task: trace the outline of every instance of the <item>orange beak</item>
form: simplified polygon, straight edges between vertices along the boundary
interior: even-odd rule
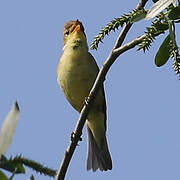
[[[77,25],[73,31],[74,32],[80,32],[81,28],[80,30],[80,25]]]
[[[80,32],[81,30],[80,21],[77,20],[74,25],[75,27],[73,31],[74,32]]]

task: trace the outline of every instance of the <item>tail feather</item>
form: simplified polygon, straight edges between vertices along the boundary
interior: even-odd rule
[[[87,125],[88,139],[88,144],[89,148],[88,151],[87,166],[87,170],[93,169],[91,170],[95,171],[99,168],[101,171],[105,171],[113,169],[112,168],[112,162],[108,147],[106,138],[105,135],[103,140],[102,141],[102,145],[100,149],[97,144],[98,143],[96,143],[92,133],[89,127]]]

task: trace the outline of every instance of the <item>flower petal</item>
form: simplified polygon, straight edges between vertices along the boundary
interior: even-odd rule
[[[5,154],[9,148],[10,145],[12,141],[16,128],[19,118],[20,112],[20,110],[17,102],[16,102],[11,109],[4,121],[1,129],[0,136],[0,155]]]

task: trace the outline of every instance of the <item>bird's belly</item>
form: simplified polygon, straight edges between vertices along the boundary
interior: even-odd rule
[[[78,111],[80,111],[82,108],[85,98],[86,97],[88,96],[91,86],[90,80],[85,78],[79,77],[76,76],[76,77],[73,76],[70,80],[66,82],[66,95],[68,98],[71,104],[75,106]]]
[[[82,107],[83,107],[85,98],[87,97],[92,86],[94,82],[95,78],[96,77],[92,77],[91,74],[89,74],[85,67],[81,64],[81,67],[72,67],[68,69],[61,69],[61,73],[59,74],[59,78],[60,84],[67,98],[70,103],[77,111],[81,111]]]

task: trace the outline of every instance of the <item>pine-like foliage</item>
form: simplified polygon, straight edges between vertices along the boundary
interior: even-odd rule
[[[173,65],[174,71],[175,69],[176,74],[178,74],[180,78],[180,58],[179,56],[178,60],[175,60]]]
[[[33,160],[28,159],[23,157],[20,155],[21,156],[17,156],[14,158],[10,158],[9,161],[11,163],[18,163],[26,166],[30,168],[31,168],[37,172],[39,172],[41,174],[47,175],[53,177],[55,177],[56,173],[56,171],[47,167],[46,167],[43,165]]]
[[[173,44],[170,49],[171,55],[171,56],[174,60],[173,66],[174,70],[175,71],[177,75],[179,75],[180,78],[180,58],[179,49],[177,45],[175,44]]]
[[[152,23],[151,26],[147,27],[147,31],[145,33],[145,38],[139,43],[139,47],[138,50],[143,50],[144,52],[149,49],[156,38],[161,34],[163,34],[171,28],[170,22],[174,22],[174,21],[178,22],[179,14],[180,14],[179,9],[180,11],[179,7],[174,8],[174,6],[170,5],[166,10],[165,12],[161,12]],[[125,24],[129,23],[133,23],[140,20],[144,18],[147,13],[148,12],[143,9],[139,10],[134,10],[128,14],[126,14],[118,18],[116,18],[106,25],[94,39],[94,40],[91,45],[91,49],[97,49],[99,45],[107,34],[108,36],[111,31],[114,31],[121,27]],[[173,66],[176,73],[180,76],[180,58],[178,46],[176,42],[172,42],[169,49],[170,53],[170,56],[174,59],[174,63]]]
[[[102,41],[107,34],[108,36],[110,32],[113,31],[117,30],[118,28],[123,26],[126,23],[131,22],[132,18],[133,19],[143,12],[145,11],[143,10],[134,10],[128,14],[126,14],[118,18],[113,19],[113,20],[104,27],[97,36],[95,36],[94,40],[91,45],[91,49],[95,49],[97,50],[99,43],[102,42]]]
[[[146,33],[146,36],[140,44],[138,50],[144,49],[143,50],[145,51],[149,49],[151,45],[158,35],[165,33],[169,28],[168,22],[165,20],[164,15],[165,14],[161,13],[154,22],[153,21],[151,26],[146,28],[148,30],[144,33]]]

